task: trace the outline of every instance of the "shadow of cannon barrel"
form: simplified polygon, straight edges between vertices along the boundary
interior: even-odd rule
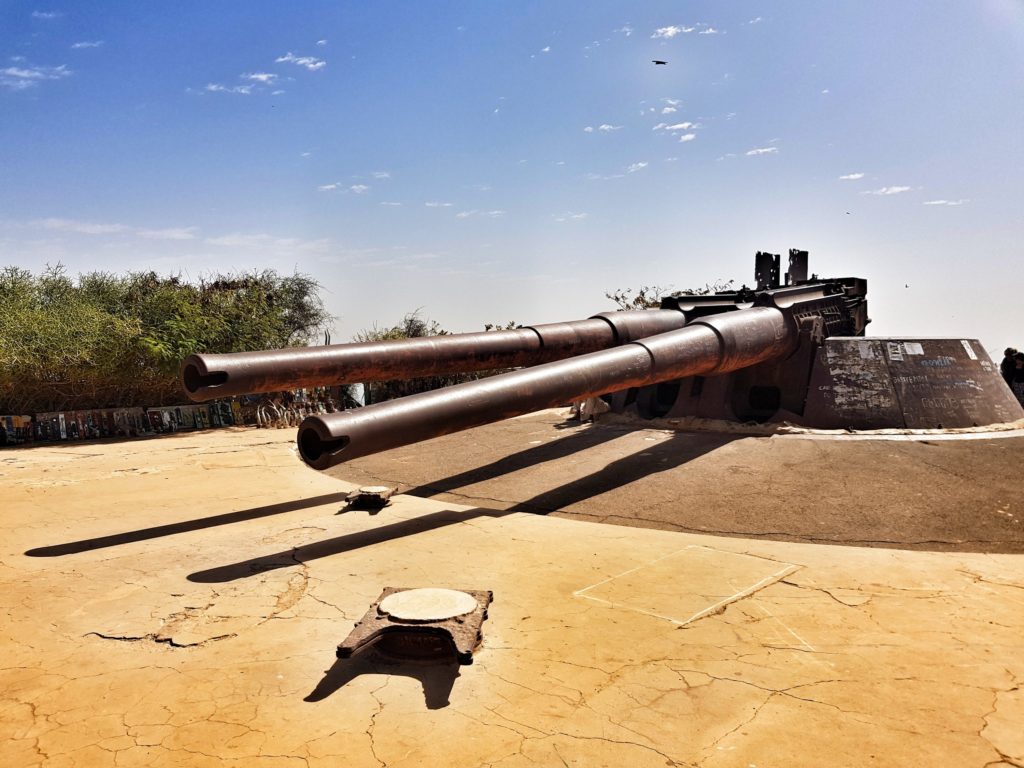
[[[800,343],[797,323],[790,313],[773,307],[762,306],[697,319],[682,328],[632,340],[615,348],[600,350],[480,380],[384,402],[345,412],[307,417],[300,426],[297,439],[300,455],[309,466],[321,470],[355,458],[547,408],[630,388],[644,386],[689,376],[718,374],[790,356]]]

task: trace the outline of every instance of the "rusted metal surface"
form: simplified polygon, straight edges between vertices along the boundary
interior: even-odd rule
[[[385,341],[226,354],[191,355],[182,364],[180,378],[185,392],[195,402],[236,395],[279,391],[347,383],[402,379],[534,365],[600,350],[682,327],[687,319],[677,311],[660,309],[604,313],[585,320],[523,327],[519,329]]]
[[[976,339],[880,338],[860,339],[832,338],[819,351],[812,379],[804,423],[824,428],[876,429],[897,427],[914,428],[961,428],[1011,422],[1024,418],[1024,413],[980,343]]]
[[[405,621],[392,617],[380,609],[381,602],[390,595],[411,589],[387,587],[372,605],[337,649],[337,658],[348,658],[374,645],[380,650],[391,655],[413,658],[432,658],[452,652],[460,664],[472,664],[473,654],[482,639],[482,623],[488,616],[488,608],[494,598],[491,591],[463,590],[476,600],[477,607],[469,613],[438,621]]]
[[[326,469],[343,461],[511,417],[633,387],[639,387],[691,376],[724,373],[771,360],[784,359],[796,349],[800,333],[791,314],[767,305],[697,319],[680,329],[637,340],[622,346],[508,373],[503,375],[389,401],[346,412],[307,417],[299,427],[298,446],[304,462],[317,469]]]
[[[397,488],[388,486],[364,486],[347,494],[345,511],[354,510],[366,510],[373,513],[389,505],[391,497],[397,492]]]

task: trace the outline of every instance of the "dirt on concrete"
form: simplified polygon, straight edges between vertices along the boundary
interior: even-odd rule
[[[452,502],[658,529],[777,540],[947,551],[1024,553],[1024,490],[1024,431],[927,436],[801,435],[752,436],[646,428],[642,422],[581,424],[561,410],[546,411],[358,459],[329,471],[337,477],[354,483],[395,485],[403,493]]]

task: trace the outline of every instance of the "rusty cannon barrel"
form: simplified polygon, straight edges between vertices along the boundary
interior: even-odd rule
[[[181,383],[190,400],[200,402],[228,396],[350,383],[413,378],[454,373],[530,366],[606,349],[684,326],[686,315],[672,308],[603,313],[584,320],[530,326],[508,330],[314,347],[291,348],[253,352],[191,355],[183,361],[180,372]]]
[[[789,356],[798,346],[800,334],[792,313],[770,306],[755,307],[697,319],[678,329],[632,341],[623,345],[451,387],[418,394],[339,413],[307,417],[300,425],[297,442],[302,459],[311,467],[322,470],[351,459],[581,399],[690,376],[718,374]]]

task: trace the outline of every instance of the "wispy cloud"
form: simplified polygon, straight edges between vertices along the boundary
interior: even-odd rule
[[[370,186],[363,184],[357,184],[351,185],[348,189],[355,194],[364,194],[370,190]]]
[[[646,161],[641,161],[630,164],[625,171],[628,173],[633,173],[648,167],[649,163]]]
[[[389,171],[373,171],[371,174],[373,178],[381,180],[391,179],[391,175]]]
[[[167,240],[176,241],[193,240],[196,236],[196,227],[188,227],[185,228],[145,229],[138,229],[136,233],[139,237],[154,240]]]
[[[540,53],[549,53],[551,50],[550,44],[541,49]]]
[[[751,25],[760,23],[764,20],[763,19],[760,15],[748,21],[748,24],[752,24]]]
[[[83,41],[74,43],[70,46],[73,50],[96,48],[101,47],[105,41],[100,40],[96,41]]]
[[[668,124],[663,122],[656,125],[651,130],[662,130],[672,132],[694,129],[700,126],[696,123],[686,121],[678,123]]]
[[[17,66],[0,69],[0,86],[11,90],[18,91],[32,88],[43,82],[62,79],[71,75],[72,71],[64,65],[53,67],[27,65],[29,66]]]
[[[59,12],[53,11],[46,12],[42,11],[33,11],[31,15],[33,18],[41,20],[52,20],[61,17],[63,14]]]
[[[696,26],[687,27],[679,25],[672,25],[659,28],[651,35],[651,39],[670,39],[680,34],[687,34],[696,30]]]
[[[221,236],[204,239],[206,244],[228,248],[236,248],[248,250],[273,251],[286,254],[291,253],[321,253],[328,249],[330,241],[326,239],[306,240],[299,238],[286,238],[278,237],[265,233],[248,233],[236,232]]]
[[[759,148],[755,148],[750,150],[745,153],[748,156],[755,156],[771,154],[777,154],[779,148],[775,147],[763,147]]]
[[[631,36],[635,29],[628,23],[613,31],[623,34],[628,37]]]
[[[698,33],[698,34],[703,35],[711,35],[720,34],[719,30],[713,27],[709,26]]]
[[[588,214],[584,212],[566,212],[566,213],[555,215],[553,219],[557,222],[578,221],[588,219]]]
[[[310,71],[316,71],[326,67],[326,61],[312,56],[296,56],[290,51],[274,60],[277,63],[292,63],[305,68]]]
[[[666,106],[661,110],[661,114],[665,115],[670,114],[677,112],[677,107],[673,106]]]
[[[500,218],[506,215],[506,211],[502,210],[497,210],[483,211],[474,209],[472,210],[461,211],[456,214],[456,218],[463,219],[478,216],[490,218]]]
[[[274,73],[258,72],[253,73],[244,74],[242,78],[252,81],[268,85],[272,84],[278,79],[278,75]]]
[[[317,191],[326,192],[333,191],[338,189],[342,186],[340,182],[335,182],[329,184],[321,185],[317,187]]]
[[[23,226],[61,232],[92,236],[111,235],[132,235],[149,240],[168,240],[181,241],[196,239],[198,227],[175,227],[155,229],[149,228],[140,228],[118,223],[95,222],[55,217],[49,217],[26,222]]]
[[[680,135],[679,140],[681,142],[688,142],[692,141],[696,138],[696,134],[691,132],[692,133],[688,133]]]
[[[597,131],[605,133],[608,133],[620,130],[624,127],[620,125],[602,124],[596,127],[590,126],[583,127],[584,132],[591,133]]]
[[[896,195],[910,190],[911,186],[886,186],[878,189],[862,192],[862,194],[866,194],[882,196]]]
[[[857,172],[839,176],[839,180],[858,180],[864,178],[865,174],[862,172]]]
[[[969,199],[960,199],[956,200],[932,200],[923,202],[923,205],[936,206],[959,206],[969,202]]]
[[[249,84],[233,86],[227,86],[217,83],[208,83],[205,87],[205,91],[212,93],[225,93],[246,95],[250,95],[253,91],[253,85]]]
[[[58,218],[45,218],[32,221],[29,225],[49,230],[64,231],[80,234],[95,235],[112,234],[130,232],[131,228],[123,224],[98,223]]]
[[[317,41],[316,40],[316,45],[322,47],[327,45],[328,41],[327,39],[321,39]]]
[[[401,202],[385,201],[380,201],[379,205],[391,207],[400,207],[403,205]]]
[[[430,201],[425,203],[425,207],[433,208],[452,207],[454,203],[448,202]]]

